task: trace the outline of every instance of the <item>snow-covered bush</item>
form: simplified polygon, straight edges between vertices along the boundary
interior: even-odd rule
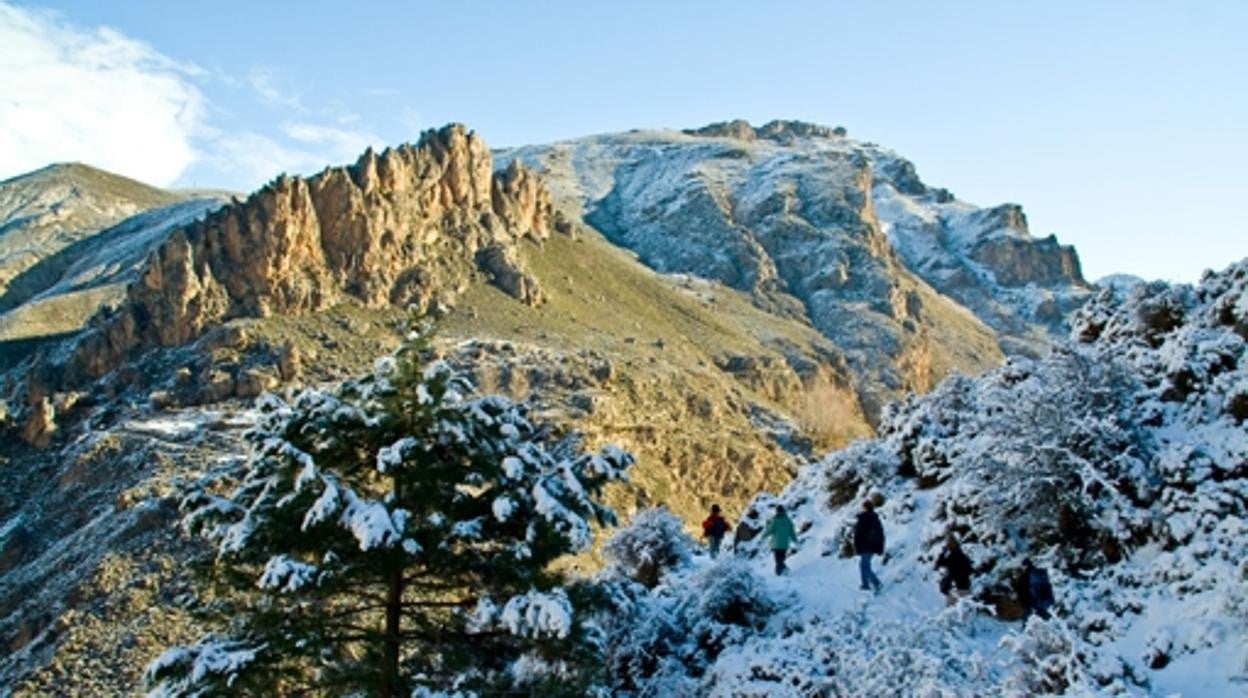
[[[651,591],[616,570],[608,570],[601,582],[612,594],[611,613],[606,630],[608,667],[614,691],[633,691],[646,696],[689,695],[698,693],[706,670],[726,647],[735,646],[761,631],[780,605],[746,561],[726,556],[711,564],[695,569],[687,567],[674,570],[661,584]]]
[[[624,574],[648,587],[652,587],[657,584],[665,571],[688,562],[697,543],[684,531],[681,521],[664,507],[655,507],[638,512],[628,526],[616,532],[606,543],[603,550],[608,562]]]
[[[1001,640],[1001,645],[1010,652],[1010,670],[1002,686],[1013,695],[1062,695],[1075,686],[1089,686],[1091,682],[1085,672],[1087,657],[1080,650],[1084,641],[1064,623],[1032,618],[1024,626],[1021,632],[1011,633]]]

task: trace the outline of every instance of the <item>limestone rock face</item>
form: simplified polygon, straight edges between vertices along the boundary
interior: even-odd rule
[[[450,300],[482,258],[503,290],[530,304],[541,300],[535,279],[523,271],[515,247],[522,238],[539,240],[548,236],[552,214],[550,196],[536,176],[516,162],[494,175],[490,152],[482,139],[458,124],[425,133],[418,143],[376,153],[367,150],[353,166],[330,168],[311,178],[281,176],[243,202],[236,202],[173,235],[152,254],[138,281],[128,288],[126,301],[117,311],[95,318],[93,328],[79,344],[70,367],[71,376],[96,377],[116,367],[137,347],[184,345],[214,323],[234,318],[303,313],[323,309],[349,296],[371,306],[410,304],[425,308]]]
[[[980,240],[969,251],[970,257],[991,271],[997,283],[1007,286],[1018,287],[1034,284],[1043,287],[1067,285],[1084,285],[1079,260],[1072,246],[1061,246],[1054,235],[1039,239],[1031,238],[1026,217],[1021,207],[1015,204],[1006,204],[986,211],[979,216],[979,224],[984,231],[997,234]]]
[[[1081,279],[1081,271],[1078,257],[1070,246],[1059,245],[1053,235],[1034,242],[1027,242],[1010,239],[996,239],[977,246],[972,252],[972,257],[992,270],[998,283],[1008,286],[1025,286],[1030,283],[1046,287],[1069,284]]]
[[[22,429],[21,436],[23,440],[30,444],[40,447],[46,446],[56,431],[55,410],[49,397],[43,396],[34,401]]]

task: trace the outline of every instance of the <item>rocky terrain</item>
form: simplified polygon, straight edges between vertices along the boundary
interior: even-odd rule
[[[87,693],[130,691],[158,646],[193,635],[193,622],[177,610],[187,587],[187,543],[173,530],[178,484],[239,456],[251,400],[263,392],[357,375],[400,342],[409,307],[444,314],[438,350],[486,390],[534,400],[545,416],[584,433],[590,447],[615,441],[639,456],[630,484],[609,495],[623,515],[661,501],[691,522],[714,500],[731,506],[783,485],[808,457],[871,433],[887,401],[929,389],[950,372],[978,373],[1000,363],[1003,349],[1036,351],[1085,291],[1072,250],[1030,238],[1017,208],[980,210],[921,184],[901,158],[832,129],[781,121],[757,129],[738,122],[687,133],[655,132],[599,137],[493,155],[479,136],[458,125],[428,132],[415,144],[363,154],[357,162],[306,178],[281,177],[245,199],[224,205],[149,201],[147,210],[48,254],[46,280],[5,298],[11,337],[41,337],[40,348],[14,347],[18,365],[3,376],[0,551],[0,683],[36,696],[70,684]],[[71,302],[77,314],[61,314],[57,303]],[[940,255],[914,255],[926,243]],[[58,320],[35,330],[38,317]]]

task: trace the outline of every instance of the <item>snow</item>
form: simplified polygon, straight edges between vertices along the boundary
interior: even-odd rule
[[[511,515],[515,508],[514,502],[507,496],[500,496],[493,501],[492,506],[492,513],[499,522],[505,522]]]
[[[189,410],[181,412],[165,412],[143,419],[128,420],[123,426],[125,430],[172,440],[179,440],[198,433],[203,429],[206,422],[212,419],[213,415],[198,410]]]
[[[284,554],[271,557],[266,565],[263,573],[258,581],[257,586],[262,589],[274,589],[284,592],[295,592],[312,580],[318,571],[316,566],[297,561]]]
[[[387,547],[401,540],[401,533],[396,529],[394,521],[386,507],[381,502],[362,499],[349,489],[344,491],[346,505],[341,516],[343,525],[351,532],[358,542],[361,552],[380,547]]]
[[[559,590],[549,593],[533,591],[526,594],[509,599],[499,615],[497,622],[511,634],[528,637],[547,637],[566,638],[571,631],[573,610],[571,603],[564,592]]]
[[[302,530],[306,531],[331,517],[338,512],[341,506],[341,499],[336,482],[333,478],[327,477],[323,479],[325,487],[321,494],[306,513],[302,523]]]
[[[161,678],[171,669],[188,666],[189,670],[183,679],[163,682],[146,695],[150,698],[170,698],[187,695],[201,695],[193,688],[211,675],[226,675],[226,686],[232,684],[234,676],[247,665],[253,662],[264,647],[220,640],[210,636],[191,647],[178,647],[165,651],[146,668],[145,677],[148,682]]]
[[[503,471],[506,477],[512,479],[519,479],[522,475],[524,471],[524,465],[522,460],[514,456],[508,456],[503,459],[502,464]]]
[[[407,454],[419,447],[419,442],[411,436],[405,436],[389,446],[382,447],[378,452],[376,460],[378,472],[385,473],[402,464]]]
[[[451,528],[451,537],[459,539],[481,539],[483,522],[480,518],[470,520],[455,522]]]

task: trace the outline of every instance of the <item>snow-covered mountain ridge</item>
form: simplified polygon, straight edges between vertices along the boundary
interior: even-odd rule
[[[822,332],[843,342],[850,353],[888,355],[923,316],[911,274],[970,310],[1000,334],[1006,351],[1038,353],[1062,327],[1063,315],[1088,296],[1075,251],[1050,238],[1032,238],[1020,207],[1010,204],[984,210],[955,198],[949,191],[924,185],[910,162],[886,148],[848,138],[844,130],[791,121],[774,121],[757,129],[739,120],[686,131],[634,131],[509,150],[501,160],[516,157],[545,174],[555,197],[575,202],[612,241],[637,251],[642,261],[661,271],[692,273],[750,291],[783,306],[787,296]]]
[[[1248,317],[1248,259],[1189,287],[1158,283],[1104,290],[1074,316],[1072,342],[1041,359],[1015,358],[979,379],[953,377],[929,394],[888,408],[876,439],[859,442],[804,469],[778,496],[760,494],[741,516],[756,531],[781,503],[791,512],[801,538],[788,577],[773,578],[762,541],[743,543],[743,558],[675,564],[653,591],[618,581],[619,633],[616,670],[635,695],[794,696],[825,695],[1241,695],[1248,687]],[[890,541],[881,566],[885,590],[876,598],[859,591],[849,540],[857,503],[869,497],[876,501]],[[1022,622],[1010,587],[1026,556],[1051,570],[1059,601],[1054,619]],[[946,535],[957,535],[976,568],[971,598],[947,609],[937,590],[933,561]],[[736,613],[689,614],[689,608],[738,609]]]

